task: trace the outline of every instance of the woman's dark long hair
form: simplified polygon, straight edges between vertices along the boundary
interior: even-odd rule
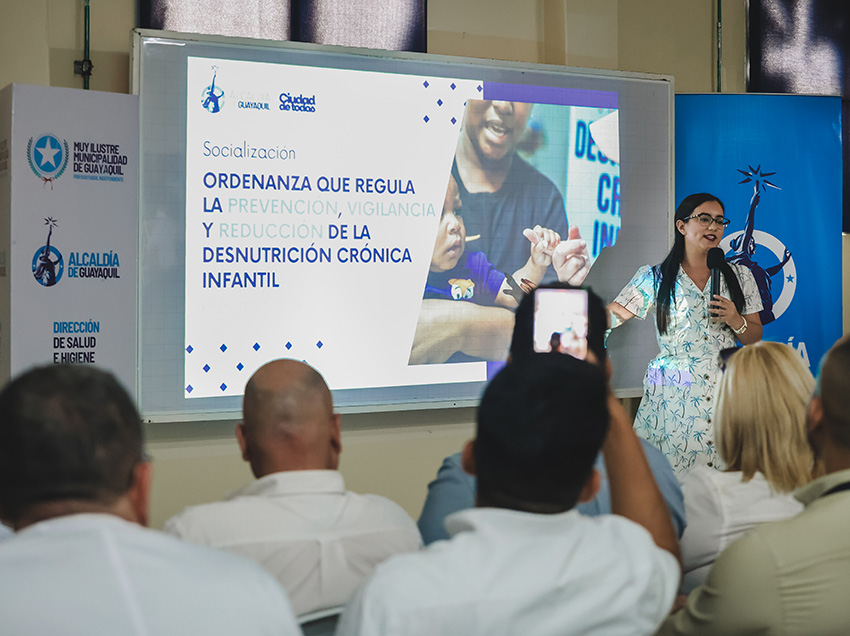
[[[685,236],[676,229],[673,247],[661,264],[654,266],[653,271],[657,287],[656,308],[656,317],[658,332],[666,335],[670,314],[670,307],[675,304],[675,283],[685,252]],[[675,213],[674,224],[679,220],[683,220],[693,214],[697,207],[707,202],[717,202],[725,212],[724,204],[716,196],[706,193],[690,194],[682,200]],[[734,272],[728,263],[724,260],[721,269],[733,303],[740,314],[743,310],[744,304],[743,293],[739,282]]]

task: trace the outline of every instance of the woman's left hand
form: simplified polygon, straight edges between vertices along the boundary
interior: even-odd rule
[[[709,303],[709,310],[713,315],[711,320],[725,322],[732,330],[740,329],[746,320],[740,315],[732,301],[719,295],[715,295],[713,300]]]

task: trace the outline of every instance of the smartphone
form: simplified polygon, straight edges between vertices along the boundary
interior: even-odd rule
[[[588,295],[586,290],[578,289],[536,289],[535,295],[533,338],[535,352],[546,352],[557,351],[584,360],[587,354],[588,306]]]

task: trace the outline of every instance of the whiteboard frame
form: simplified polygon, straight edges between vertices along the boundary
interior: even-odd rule
[[[504,70],[576,76],[583,79],[622,80],[651,83],[666,95],[667,139],[666,149],[667,161],[665,232],[667,250],[672,243],[673,235],[672,225],[675,192],[674,173],[675,160],[674,117],[675,98],[674,77],[666,75],[573,67],[439,55],[273,41],[136,29],[133,33],[131,91],[141,97],[140,126],[143,122],[145,97],[142,93],[142,79],[145,68],[144,48],[147,43],[179,47],[195,44],[221,47],[220,57],[227,57],[227,50],[250,49],[269,51],[348,55],[366,59],[424,62],[431,64],[460,65],[494,71]],[[144,264],[141,260],[143,243],[141,210],[145,163],[141,160],[140,189],[139,244],[140,253],[139,278],[137,282],[138,324],[136,391],[145,421],[155,422],[202,421],[237,419],[242,415],[237,408],[189,411],[159,410],[145,414],[143,403],[145,388],[142,381],[142,329],[144,308],[141,281]],[[437,399],[433,401],[416,401],[385,404],[340,405],[337,411],[345,413],[444,409],[477,406],[477,399]],[[628,374],[618,372],[618,357],[622,346],[615,343],[611,348],[615,372],[611,382],[618,397],[638,397],[642,395],[642,370],[650,358],[643,359],[640,375],[636,374],[634,362]],[[640,321],[631,321],[618,331],[628,332],[627,338],[644,341],[654,333],[653,321],[647,320],[641,325],[631,325]],[[627,280],[611,281],[594,280],[594,269],[587,281],[604,299],[609,300]],[[659,262],[664,254],[657,254]],[[142,134],[141,145],[146,144]]]

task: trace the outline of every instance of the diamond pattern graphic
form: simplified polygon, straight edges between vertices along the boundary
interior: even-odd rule
[[[184,388],[187,398],[230,395],[239,392],[247,379],[241,375],[250,367],[253,371],[265,359],[278,356],[283,357],[290,355],[295,359],[313,356],[306,347],[309,343],[310,336],[305,340],[301,338],[298,351],[295,351],[295,343],[283,339],[284,352],[280,352],[282,332],[278,332],[269,343],[249,342],[250,335],[263,335],[247,331],[235,338],[222,332],[204,334],[205,339],[194,338],[200,349],[189,344],[184,344],[184,353],[193,355],[196,349],[200,352],[186,367]],[[466,99],[481,99],[483,95],[483,82],[460,79],[456,82],[450,77],[435,77],[433,81],[420,76],[419,81],[424,90],[430,90],[430,96],[420,94],[416,95],[423,123],[429,124],[429,132],[419,131],[427,137],[436,132],[448,138],[457,134],[456,130],[460,124]],[[324,359],[329,355],[336,355],[334,351],[324,352],[325,343],[322,339],[315,339],[313,344]],[[220,340],[217,346],[214,341],[223,335],[232,339],[230,344]],[[197,365],[200,357],[211,358],[215,366],[204,360],[205,365]],[[406,119],[409,123],[415,116],[415,106],[408,114]],[[256,356],[243,350],[246,344],[255,352]],[[245,356],[249,362],[244,362],[235,356]],[[221,355],[212,353],[212,349],[218,349]],[[202,369],[204,376],[199,376],[197,372]],[[444,117],[443,112],[448,112],[448,118]],[[256,357],[263,351],[263,358]],[[290,331],[293,336],[299,335]],[[445,128],[448,120],[449,128]]]
[[[422,83],[427,89],[432,83],[434,96],[431,108],[435,105],[439,108],[450,111],[454,116],[450,121],[450,125],[456,127],[461,121],[457,111],[460,102],[462,98],[464,109],[466,105],[465,97],[474,85],[480,95],[476,99],[483,93],[483,83],[477,84],[459,84],[448,78],[435,78],[434,82],[426,81]],[[429,107],[423,115],[422,119],[425,124],[433,122],[438,127],[443,126],[446,120],[439,118],[435,119]]]

